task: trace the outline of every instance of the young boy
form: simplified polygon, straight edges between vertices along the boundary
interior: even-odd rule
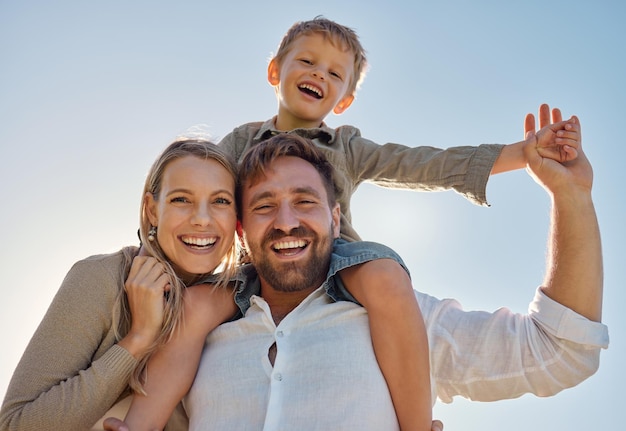
[[[357,127],[347,126],[331,129],[324,124],[324,119],[331,111],[339,115],[350,107],[367,68],[365,52],[353,30],[322,17],[318,17],[310,21],[298,22],[287,31],[267,69],[268,82],[275,88],[278,104],[278,114],[269,121],[249,123],[236,128],[219,143],[239,161],[247,149],[279,133],[295,133],[313,140],[322,150],[333,165],[338,199],[341,206],[341,237],[349,242],[361,240],[351,224],[350,199],[360,182],[369,181],[382,186],[427,191],[454,189],[476,204],[486,205],[486,184],[490,174],[522,168],[526,163],[522,150],[525,144],[536,144],[542,156],[561,161],[575,159],[578,142],[578,125],[573,119],[562,123],[559,112],[554,111],[557,123],[539,132],[535,138],[508,145],[482,145],[478,147],[458,147],[445,150],[429,147],[410,147],[394,144],[379,145],[362,137]],[[407,272],[389,255],[391,259],[373,260],[340,272],[341,279],[350,288],[346,298],[362,304],[368,312],[372,341],[379,364],[388,384],[401,429],[414,430],[424,412],[415,406],[423,405],[425,397],[430,404],[430,386],[422,371],[428,368],[428,357],[419,341],[425,338],[421,315]],[[339,241],[343,253],[350,255],[351,244]],[[385,247],[367,243],[381,252]],[[362,245],[352,244],[362,250]]]

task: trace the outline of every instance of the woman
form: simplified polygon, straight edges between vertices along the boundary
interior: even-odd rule
[[[75,264],[65,278],[49,309],[26,349],[14,373],[0,412],[0,430],[70,430],[89,429],[117,402],[125,398],[133,390],[141,392],[146,362],[155,349],[169,340],[182,318],[183,290],[219,268],[224,270],[215,278],[219,289],[207,288],[212,300],[209,312],[216,325],[232,317],[236,311],[231,289],[226,286],[234,271],[237,254],[235,236],[236,217],[235,194],[236,170],[233,162],[215,145],[204,140],[186,139],[176,141],[166,148],[153,165],[146,180],[141,206],[140,231],[142,251],[135,247],[127,247],[114,254],[92,256]],[[184,415],[173,414],[167,429],[184,429]]]

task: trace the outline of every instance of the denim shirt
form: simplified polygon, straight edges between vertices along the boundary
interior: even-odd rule
[[[380,145],[362,137],[358,128],[347,125],[332,129],[323,124],[320,128],[304,129],[295,129],[289,132],[311,139],[323,152],[335,169],[334,176],[337,192],[337,199],[341,207],[341,234],[343,238],[353,242],[361,239],[352,225],[350,200],[359,185],[364,181],[388,188],[403,189],[419,191],[440,191],[453,189],[475,204],[487,206],[486,193],[486,185],[493,166],[504,145],[496,144],[483,144],[479,146],[462,146],[443,149],[427,146],[410,147],[393,143]],[[248,123],[236,128],[218,144],[227,150],[238,162],[247,149],[281,132],[274,127],[275,117],[265,122]]]
[[[396,261],[409,273],[408,269],[398,254],[390,248],[378,243],[362,241],[352,242],[337,238],[334,242],[329,270],[323,285],[327,295],[335,301],[349,301],[360,305],[356,299],[346,289],[337,273],[343,269],[359,264],[378,259],[390,258]],[[260,296],[260,281],[254,267],[250,264],[241,266],[237,279],[237,288],[235,294],[235,301],[241,312],[235,318],[243,317],[250,306],[250,298],[254,295]]]

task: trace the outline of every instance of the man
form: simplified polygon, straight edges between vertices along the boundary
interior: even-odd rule
[[[194,385],[184,401],[192,429],[237,429],[356,429],[363,430],[398,429],[391,400],[372,351],[366,315],[362,308],[347,301],[332,300],[350,295],[326,276],[344,266],[339,255],[332,253],[332,239],[338,236],[338,212],[333,204],[332,182],[316,170],[322,158],[314,147],[296,136],[278,135],[257,148],[246,160],[252,165],[260,161],[262,170],[248,169],[243,161],[240,198],[244,236],[254,267],[246,267],[247,282],[236,292],[236,300],[246,317],[220,326],[209,335]],[[514,315],[504,309],[495,313],[463,312],[455,301],[442,301],[416,292],[429,334],[434,394],[446,402],[456,395],[484,401],[513,398],[527,392],[543,396],[552,395],[589,377],[597,370],[600,348],[608,345],[607,328],[601,324],[602,292],[602,262],[599,231],[591,197],[592,169],[581,148],[576,160],[564,164],[540,158],[532,144],[525,147],[529,173],[547,190],[553,203],[546,278],[534,297],[529,316]],[[526,131],[534,134],[534,116],[527,117]],[[540,112],[540,125],[549,123],[549,112]]]

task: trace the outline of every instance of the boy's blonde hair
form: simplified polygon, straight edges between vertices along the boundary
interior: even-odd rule
[[[284,36],[273,59],[280,65],[294,42],[299,37],[304,35],[321,34],[334,45],[338,45],[346,51],[351,51],[354,55],[354,70],[349,84],[348,93],[353,94],[356,92],[363,80],[367,71],[367,64],[366,53],[359,40],[356,32],[352,29],[318,15],[313,20],[297,22],[290,28]]]

